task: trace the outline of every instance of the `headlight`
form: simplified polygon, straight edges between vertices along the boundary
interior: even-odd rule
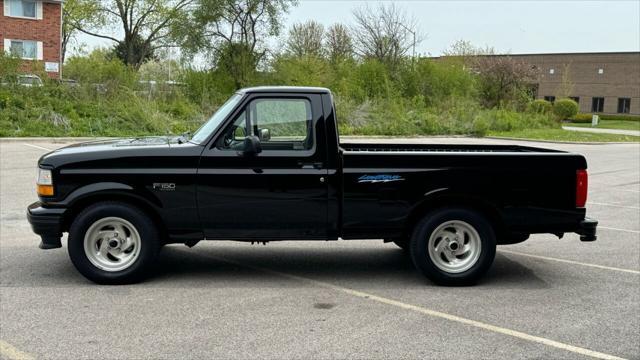
[[[37,186],[37,192],[39,196],[54,196],[54,191],[52,175],[52,171],[49,169],[38,169]]]

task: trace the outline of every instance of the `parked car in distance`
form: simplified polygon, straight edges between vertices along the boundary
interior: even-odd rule
[[[59,80],[59,82],[60,84],[65,86],[74,88],[80,86],[80,84],[77,80],[71,79],[63,79]]]
[[[292,240],[384,239],[406,250],[419,272],[440,285],[466,285],[478,281],[493,263],[497,245],[520,243],[536,233],[550,233],[561,237],[566,233],[578,233],[583,241],[595,241],[597,221],[586,218],[587,162],[582,155],[534,147],[507,145],[395,144],[340,142],[332,94],[328,89],[301,87],[262,87],[239,90],[192,136],[154,137],[96,141],[68,146],[43,155],[38,162],[38,201],[28,206],[28,219],[35,233],[41,236],[41,249],[61,248],[62,233],[69,232],[67,247],[73,264],[87,278],[98,283],[120,284],[138,281],[147,275],[162,245],[181,242],[191,247],[203,239],[260,242]]]
[[[43,86],[43,81],[39,76],[31,74],[22,74],[18,75],[14,75],[8,76],[3,77],[1,84],[3,86],[8,86],[15,85],[27,87],[39,87]]]

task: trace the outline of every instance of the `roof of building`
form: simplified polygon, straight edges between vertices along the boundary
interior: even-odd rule
[[[480,55],[483,56],[582,56],[605,55],[640,55],[640,51],[623,51],[619,52],[573,52],[551,53],[527,53],[511,54],[507,53],[503,54],[496,54]],[[456,55],[449,56],[445,55],[433,57],[434,59],[446,57],[456,57]]]

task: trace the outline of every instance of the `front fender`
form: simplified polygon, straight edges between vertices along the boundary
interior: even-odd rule
[[[132,186],[127,184],[114,182],[99,182],[82,186],[74,190],[62,200],[51,205],[54,205],[64,207],[72,207],[78,203],[90,197],[114,195],[120,197],[130,197],[154,207],[161,207],[160,200],[151,193],[138,191]],[[147,196],[140,195],[146,193]]]

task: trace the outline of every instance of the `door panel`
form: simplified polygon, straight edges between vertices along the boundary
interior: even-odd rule
[[[319,117],[323,115],[319,95],[302,96],[262,95],[249,97],[231,117],[226,129],[203,154],[198,171],[198,203],[200,219],[207,239],[324,239],[327,235],[327,182],[325,134]],[[269,136],[263,139],[263,152],[255,156],[242,156],[240,141],[235,135],[255,134],[264,129],[269,129]],[[309,106],[308,111],[301,111],[298,102],[289,107],[280,101],[283,97],[286,101],[304,100]],[[308,137],[304,136],[304,124],[308,124]],[[302,116],[306,118],[300,121],[288,121]]]

